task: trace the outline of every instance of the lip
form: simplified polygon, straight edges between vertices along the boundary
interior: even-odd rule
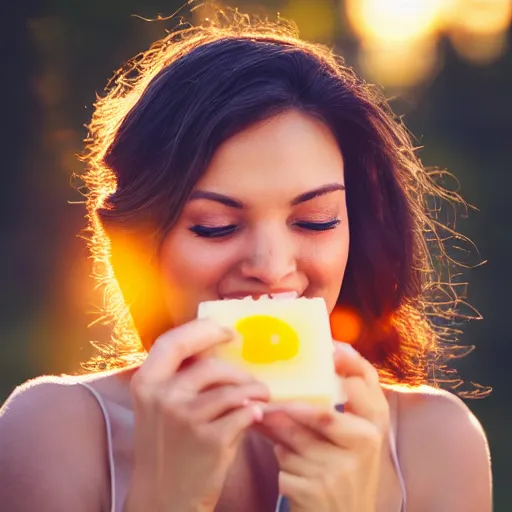
[[[249,291],[238,291],[227,294],[220,295],[222,300],[239,300],[243,299],[247,297],[251,297],[256,300],[265,295],[272,299],[289,298],[299,298],[303,295],[296,290],[288,289],[281,289],[277,290]]]

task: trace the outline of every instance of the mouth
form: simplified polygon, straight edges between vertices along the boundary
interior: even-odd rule
[[[290,291],[285,291],[262,293],[254,293],[246,292],[229,294],[224,296],[222,296],[221,300],[272,300],[295,299],[300,298],[302,295],[297,292],[292,290]]]

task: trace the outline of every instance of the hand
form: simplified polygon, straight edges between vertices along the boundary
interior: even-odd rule
[[[134,402],[135,423],[134,446],[134,470],[125,510],[132,512],[206,511],[213,510],[222,490],[227,471],[235,455],[239,443],[247,429],[262,418],[262,408],[251,401],[268,401],[268,389],[248,374],[216,359],[207,356],[207,351],[218,344],[230,341],[235,333],[214,324],[211,320],[194,320],[163,335],[156,340],[146,360],[132,377],[131,390]]]
[[[371,512],[375,511],[382,447],[389,428],[389,410],[386,398],[380,386],[377,372],[372,365],[349,346],[338,344],[335,359],[337,373],[344,378],[344,386],[348,399],[343,413],[301,403],[271,404],[266,407],[263,421],[257,428],[275,443],[275,454],[280,468],[279,479],[279,492],[287,497],[292,512]]]

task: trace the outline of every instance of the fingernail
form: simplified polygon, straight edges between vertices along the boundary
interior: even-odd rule
[[[231,340],[232,339],[236,336],[237,336],[237,331],[231,327],[227,326],[220,326],[221,329],[223,334]]]
[[[254,419],[254,421],[259,422],[261,422],[264,414],[263,409],[260,405],[253,405],[252,408],[253,415]]]

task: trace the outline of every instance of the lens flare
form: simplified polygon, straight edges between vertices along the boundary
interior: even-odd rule
[[[361,316],[353,309],[346,307],[341,307],[337,306],[332,312],[330,316],[330,323],[332,335],[335,340],[353,344],[358,340],[363,332],[364,326]]]
[[[438,67],[438,48],[435,40],[424,40],[411,41],[407,44],[380,44],[371,42],[363,45],[359,57],[360,65],[366,76],[370,77],[375,81],[385,86],[400,87],[412,87],[424,82],[434,75]]]
[[[461,30],[468,32],[474,35],[502,33],[507,30],[512,18],[512,2],[509,0],[453,0],[445,4],[445,18],[450,29]]]
[[[504,54],[508,46],[508,28],[512,18],[512,2],[508,0],[453,0],[447,6],[445,13],[447,32],[454,47],[463,58],[477,65],[489,64]]]
[[[347,0],[346,5],[347,17],[357,33],[365,39],[377,40],[383,42],[396,42],[405,43],[415,39],[420,39],[430,35],[436,30],[442,11],[442,0]]]

